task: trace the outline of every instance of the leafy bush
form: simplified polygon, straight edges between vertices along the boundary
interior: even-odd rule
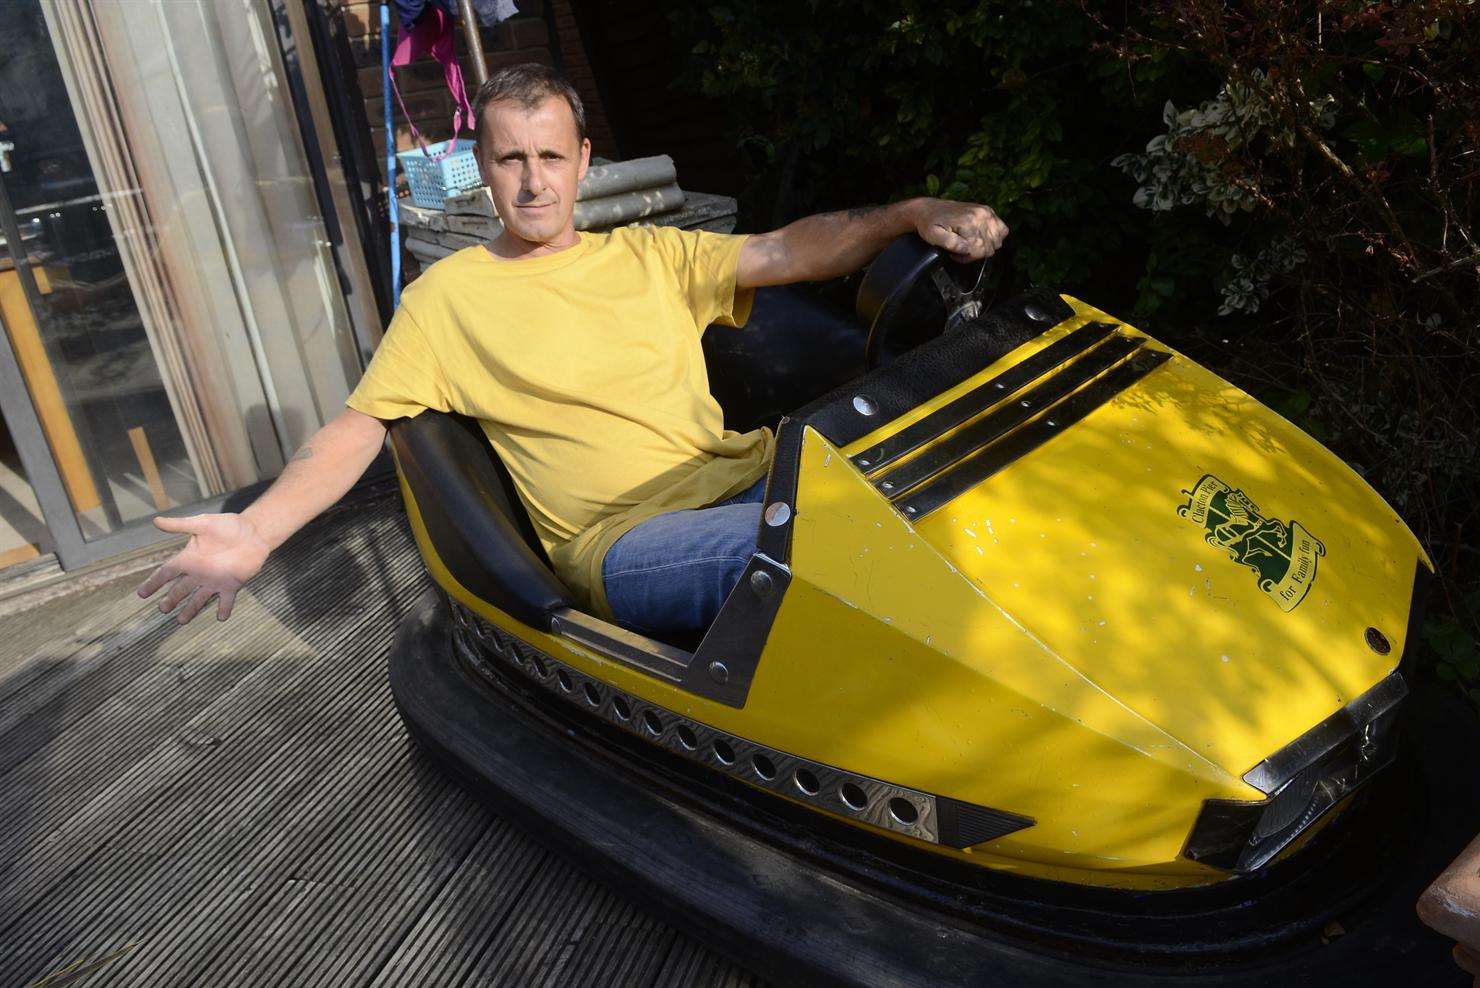
[[[1275,406],[1344,456],[1402,511],[1440,566],[1442,592],[1426,635],[1451,678],[1480,689],[1477,609],[1466,605],[1480,580],[1475,531],[1480,488],[1480,249],[1476,228],[1480,164],[1480,3],[1449,0],[1315,2],[1179,0],[1148,6],[1008,0],[792,0],[678,9],[676,32],[693,43],[693,81],[728,104],[754,179],[741,208],[750,227],[768,227],[816,210],[923,193],[990,203],[1008,220],[1017,249],[1012,279],[1053,284],[1129,315]]]

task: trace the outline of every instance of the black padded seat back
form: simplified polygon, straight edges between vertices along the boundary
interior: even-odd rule
[[[426,529],[440,559],[457,581],[477,596],[527,624],[548,631],[552,611],[575,606],[571,592],[557,579],[509,474],[475,421],[460,415],[426,411],[414,418],[397,420],[390,429],[398,467],[409,486]]]
[[[711,392],[723,411],[725,427],[745,432],[762,425],[775,426],[782,416],[863,373],[866,329],[845,312],[828,303],[814,288],[797,286],[774,286],[757,289],[750,317],[743,329],[709,326],[702,338]]]

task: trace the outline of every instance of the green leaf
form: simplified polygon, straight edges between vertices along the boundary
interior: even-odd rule
[[[1301,428],[1313,438],[1324,445],[1329,445],[1332,441],[1332,436],[1329,429],[1316,419],[1305,418],[1300,423]]]
[[[1418,135],[1411,135],[1397,140],[1391,146],[1392,151],[1400,155],[1414,157],[1426,157],[1430,149],[1426,138]]]

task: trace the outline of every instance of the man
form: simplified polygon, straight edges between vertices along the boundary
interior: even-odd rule
[[[507,467],[557,573],[594,613],[650,634],[694,632],[707,627],[753,550],[773,436],[765,428],[744,434],[723,430],[721,411],[710,394],[699,338],[709,324],[743,325],[755,287],[834,278],[858,270],[897,236],[913,231],[962,260],[979,259],[998,249],[1008,229],[987,207],[925,199],[806,218],[765,235],[739,236],[631,226],[600,235],[575,231],[573,206],[591,154],[581,101],[571,85],[545,66],[525,65],[502,70],[481,86],[475,104],[478,161],[505,230],[491,245],[464,249],[430,267],[409,289],[346,409],[309,439],[266,493],[241,513],[155,519],[162,531],[189,533],[190,542],[138,588],[143,598],[176,581],[159,606],[185,623],[217,597],[217,619],[227,619],[240,586],[260,569],[270,552],[345,493],[382,448],[388,422],[433,408],[474,417]]]

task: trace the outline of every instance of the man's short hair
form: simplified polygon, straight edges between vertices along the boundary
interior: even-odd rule
[[[578,143],[587,137],[584,108],[580,96],[570,82],[555,69],[539,63],[525,63],[498,70],[479,87],[473,105],[475,138],[482,147],[485,108],[490,104],[502,101],[518,102],[525,110],[532,110],[548,97],[557,96],[563,98],[570,107],[576,127]]]

